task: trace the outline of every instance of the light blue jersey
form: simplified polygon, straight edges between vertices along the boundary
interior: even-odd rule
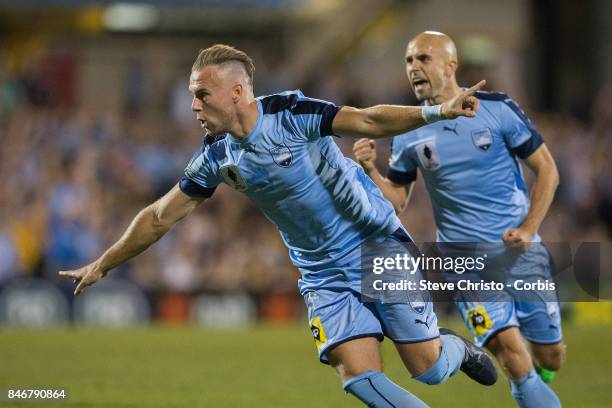
[[[487,262],[487,268],[510,282],[515,276],[526,280],[551,278],[551,268],[548,251],[542,244],[532,244],[527,253],[519,254],[512,251],[505,253],[502,237],[506,229],[519,227],[529,211],[529,197],[518,158],[526,159],[542,145],[543,140],[517,103],[503,93],[476,92],[475,96],[480,100],[480,109],[476,117],[436,122],[394,138],[387,177],[395,183],[407,185],[416,179],[417,169],[421,171],[431,198],[437,228],[436,241],[441,242],[494,243],[483,247],[489,255],[498,256],[497,263],[491,257]],[[560,310],[554,291],[515,292],[507,290],[488,294],[482,291],[458,293],[457,302],[460,313],[478,345],[484,346],[497,332],[517,325],[525,338],[531,342],[541,344],[553,344],[562,340]],[[452,245],[438,246],[444,251],[461,249]],[[471,278],[477,281],[483,276],[476,275]],[[476,247],[469,245],[466,249],[471,251]],[[533,241],[541,241],[537,234]],[[461,276],[450,274],[451,279]]]
[[[398,184],[408,184],[416,179],[417,168],[421,171],[432,202],[437,229],[436,241],[441,242],[487,242],[500,243],[505,230],[519,226],[528,213],[530,202],[522,171],[517,158],[526,159],[543,143],[542,138],[516,102],[503,93],[476,92],[475,96],[480,100],[480,109],[475,118],[461,117],[453,121],[446,120],[433,123],[394,138],[387,178]],[[537,234],[534,240],[539,241]]]
[[[259,114],[256,125],[246,137],[240,140],[228,134],[207,137],[203,146],[192,158],[179,184],[182,191],[191,196],[210,197],[219,183],[223,182],[248,196],[267,218],[277,226],[289,251],[292,262],[303,273],[299,285],[302,293],[310,289],[323,288],[360,288],[359,257],[355,251],[368,239],[388,236],[402,226],[391,205],[383,196],[379,189],[355,162],[343,156],[332,138],[332,121],[340,108],[329,102],[307,98],[298,90],[257,98]],[[351,258],[350,264],[356,263],[355,268],[347,268],[347,258]]]

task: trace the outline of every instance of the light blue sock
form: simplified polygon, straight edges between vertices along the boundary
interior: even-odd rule
[[[402,408],[406,407],[415,408],[425,408],[429,407],[425,403],[409,392],[395,384],[386,377],[384,373],[369,370],[361,374],[346,381],[343,385],[344,390],[356,397],[369,407],[376,408]]]
[[[459,370],[465,356],[465,346],[462,340],[456,336],[450,335],[441,335],[442,346],[439,358],[433,366],[429,368],[426,372],[414,378],[419,381],[430,385],[439,384],[445,382],[449,377],[453,375]]]
[[[562,407],[559,399],[552,389],[547,384],[546,385],[534,369],[528,375],[515,381],[510,381],[513,396],[516,400],[521,408],[529,408],[540,407],[553,408]]]

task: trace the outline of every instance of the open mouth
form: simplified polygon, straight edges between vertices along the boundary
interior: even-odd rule
[[[206,128],[207,122],[206,120],[198,118],[198,120],[200,123],[200,125],[202,129]]]
[[[416,92],[424,90],[428,85],[429,87],[429,81],[426,80],[426,79],[416,78],[418,79],[413,79],[412,83],[414,88]]]

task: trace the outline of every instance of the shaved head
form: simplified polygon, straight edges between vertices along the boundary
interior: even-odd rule
[[[426,31],[417,35],[409,42],[408,47],[418,44],[426,48],[428,48],[439,53],[447,59],[447,61],[454,61],[458,63],[456,47],[453,40],[447,35],[443,33],[434,31]]]
[[[405,57],[406,65],[406,72],[416,97],[420,100],[425,100],[432,104],[438,104],[454,95],[460,89],[457,84],[455,74],[458,67],[457,51],[454,42],[448,35],[434,31],[425,31],[412,38],[407,45]]]

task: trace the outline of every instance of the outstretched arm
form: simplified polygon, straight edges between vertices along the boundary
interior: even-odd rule
[[[86,287],[91,285],[102,278],[112,269],[142,252],[158,240],[179,221],[190,213],[206,199],[200,198],[194,198],[183,193],[177,185],[161,198],[138,213],[120,239],[106,251],[95,261],[90,264],[75,270],[58,272],[62,276],[72,278],[77,285],[74,294],[78,295]]]
[[[441,105],[421,107],[389,105],[377,105],[372,107],[361,109],[350,107],[343,107],[336,115],[332,124],[332,130],[335,135],[343,136],[360,137],[366,136],[373,139],[389,137],[406,132],[435,121],[446,119],[453,119],[459,116],[474,117],[479,107],[479,100],[472,95],[487,83],[483,80],[474,86],[451,99]]]

